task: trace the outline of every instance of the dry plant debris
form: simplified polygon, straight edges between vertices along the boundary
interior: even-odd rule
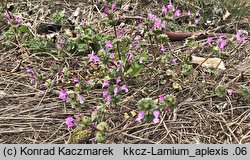
[[[204,28],[202,20],[202,8],[194,3],[188,2],[186,7],[180,0],[173,4],[156,1],[124,0],[111,3],[106,2],[57,0],[53,1],[16,1],[3,1],[1,8],[0,42],[0,143],[20,143],[35,144],[54,143],[144,143],[161,144],[226,143],[250,143],[250,59],[248,30],[244,29],[239,33],[239,24],[232,21],[234,14],[229,9],[221,17],[225,23],[216,27]],[[170,41],[165,32],[175,33],[193,33],[177,41]],[[233,26],[234,32],[226,32]],[[242,17],[243,21],[250,17]],[[198,35],[194,33],[203,33]]]

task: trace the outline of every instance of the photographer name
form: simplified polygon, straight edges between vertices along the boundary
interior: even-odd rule
[[[49,149],[47,148],[33,149],[26,147],[21,147],[20,150],[20,154],[21,156],[28,155],[32,156],[41,155],[63,155],[61,156],[70,155],[86,155],[84,156],[93,155],[114,155],[113,150],[112,148],[108,147],[109,148],[100,149],[96,149],[78,148],[74,148],[58,147],[54,147]]]

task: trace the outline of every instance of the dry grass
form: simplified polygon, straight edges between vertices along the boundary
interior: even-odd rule
[[[229,84],[230,86],[245,85],[249,87],[250,83],[250,58],[241,68],[230,68],[224,72],[220,72],[218,77],[209,76],[203,68],[198,68],[191,84],[186,86],[180,91],[174,91],[167,85],[160,85],[160,73],[166,78],[165,72],[168,68],[164,67],[160,68],[159,73],[146,73],[141,75],[145,83],[143,84],[138,84],[133,80],[129,80],[129,87],[130,91],[127,97],[116,106],[110,108],[109,113],[106,117],[111,129],[109,133],[109,143],[165,143],[182,144],[205,143],[250,143],[250,100],[244,100],[240,97],[236,95],[233,97],[219,98],[215,96],[206,96],[203,91],[218,84]],[[64,121],[68,115],[74,115],[77,111],[61,103],[55,93],[47,91],[43,96],[40,90],[31,86],[28,81],[26,74],[23,73],[24,66],[32,66],[42,73],[49,65],[47,55],[39,56],[33,56],[28,50],[24,51],[23,48],[1,48],[0,55],[0,143],[68,143],[71,134],[66,128]],[[174,112],[168,112],[163,115],[161,123],[157,125],[153,124],[138,124],[132,118],[124,121],[123,113],[128,112],[137,108],[135,104],[143,97],[155,97],[160,94],[171,93],[177,95],[178,106]],[[61,1],[57,1],[52,4],[54,10],[64,7],[68,13],[72,13],[79,6],[83,12],[84,17],[87,17],[87,23],[91,23],[103,33],[107,33],[112,29],[100,27],[100,19],[104,18],[100,12],[92,10],[97,6],[86,3],[75,3],[71,1],[70,5]],[[39,23],[49,21],[52,14],[41,9],[47,7],[52,1],[32,1],[31,5],[39,7],[35,11],[26,21],[31,21],[34,31]],[[228,52],[237,53],[231,60],[235,60],[250,57],[249,41],[243,44],[227,50]],[[178,50],[183,44],[174,42],[170,44],[177,55],[192,52],[187,47],[182,50]],[[88,115],[91,108],[96,105],[96,98],[93,96],[88,96],[86,102],[89,106],[82,111]],[[25,2],[14,3],[17,10],[21,13],[25,13]],[[128,16],[135,15],[142,16],[146,14],[136,10],[124,14]],[[92,94],[97,95],[102,91],[95,89]],[[132,3],[137,9],[140,3]],[[13,69],[20,65],[18,70]],[[45,19],[39,19],[42,15]],[[146,90],[149,88],[155,91]],[[244,75],[243,79],[239,76]]]

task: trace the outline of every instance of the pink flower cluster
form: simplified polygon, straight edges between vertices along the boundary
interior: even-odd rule
[[[228,44],[228,40],[224,38],[226,37],[223,36],[219,36],[218,41],[217,43],[220,50],[224,50],[225,46]]]
[[[218,48],[222,51],[224,50],[228,43],[228,40],[222,35],[220,35],[217,40],[217,44]],[[247,36],[243,36],[240,32],[237,32],[236,36],[235,34],[236,40],[236,42],[244,42],[246,41],[248,37]],[[215,38],[211,37],[207,39],[206,42],[203,43],[203,46],[208,45],[212,45],[214,43],[214,39]]]
[[[189,25],[192,25],[192,23],[197,24],[200,22],[200,11],[196,11],[195,15],[194,20],[192,19],[193,18],[190,9],[187,14],[190,18],[189,18]],[[193,21],[193,22],[192,21]]]
[[[31,84],[33,84],[36,80],[35,76],[36,78],[36,76],[35,72],[30,68],[29,67],[25,67],[26,73],[27,71],[30,75],[29,79]]]
[[[65,45],[66,45],[67,41],[64,37],[61,37],[56,44],[56,48],[59,50],[60,49]]]
[[[111,101],[112,97],[109,93],[108,91],[110,87],[109,81],[108,80],[104,80],[102,84],[102,88],[106,88],[102,91],[102,96],[107,99],[106,105],[109,106]],[[116,80],[116,85],[113,90],[113,96],[116,96],[119,91],[124,91],[126,94],[128,91],[128,90],[125,84],[122,84],[121,88],[119,85],[120,81],[121,83],[121,78],[119,75]]]
[[[17,16],[13,16],[10,12],[7,12],[3,15],[5,16],[5,20],[7,24],[12,24],[13,20],[14,22],[14,24],[21,24],[22,23],[22,19],[21,18]]]
[[[233,90],[235,89],[230,88],[228,89],[227,90],[227,94],[230,96],[232,96],[235,91]]]
[[[163,15],[166,16],[169,11],[169,13],[173,12],[173,18],[175,18],[181,16],[181,11],[178,9],[175,10],[174,6],[171,1],[170,1],[167,7],[164,5],[163,4],[162,11]]]
[[[149,27],[152,29],[164,29],[166,27],[166,23],[159,18],[155,15],[150,12],[148,14],[148,20],[153,21],[153,26]]]
[[[163,95],[159,95],[158,98],[159,103],[164,102],[164,100],[165,100]],[[165,111],[169,111],[169,107],[167,106],[165,106],[164,109]]]
[[[68,92],[66,90],[62,89],[61,89],[59,93],[59,97],[62,101],[66,101],[69,96]],[[76,99],[77,99],[80,104],[83,104],[84,103],[84,99],[83,96],[82,96],[79,94],[78,94]]]
[[[243,35],[239,32],[237,32],[236,37],[236,41],[240,42],[244,42],[249,38],[246,36],[241,36]]]
[[[105,14],[109,14],[110,10],[110,8],[109,7],[105,7],[104,6],[103,11]],[[111,10],[114,11],[116,10],[116,5],[117,4],[113,3],[111,5]]]
[[[154,110],[153,113],[153,118],[154,116],[153,122],[155,123],[159,123],[160,121],[160,117],[159,119],[160,115],[160,111],[158,110]],[[137,116],[136,121],[141,123],[142,121],[145,117],[145,113],[143,112],[139,112],[138,114],[138,118]]]
[[[95,64],[98,62],[100,62],[100,58],[98,56],[94,55],[93,51],[91,54],[88,54],[89,62],[93,62]]]
[[[62,89],[59,93],[59,98],[64,101],[66,101],[66,100],[68,97],[69,96],[66,90]]]
[[[76,118],[74,117],[68,117],[67,119],[66,117],[65,124],[66,124],[68,129],[69,129],[77,125],[76,122]]]
[[[154,118],[153,121],[155,123],[159,123],[160,121],[160,117],[159,119],[160,115],[160,111],[156,109],[157,110],[154,110],[152,114]],[[137,116],[136,121],[141,122],[145,117],[145,113],[143,112],[139,112],[138,114],[138,118]],[[164,101],[164,97],[163,95],[159,95],[158,98],[159,103],[165,102]],[[165,110],[163,111],[169,111],[169,107],[167,106],[166,105],[163,109]]]

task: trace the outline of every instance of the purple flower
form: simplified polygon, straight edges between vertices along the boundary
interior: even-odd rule
[[[116,34],[118,34],[115,36],[119,37],[124,36],[125,32],[125,30],[123,29],[118,29]]]
[[[108,7],[105,7],[103,10],[104,13],[107,14],[109,13],[109,11]]]
[[[177,58],[173,58],[172,62],[173,60],[173,64],[177,64],[177,60],[179,60]]]
[[[80,25],[85,25],[86,24],[86,20],[85,19],[81,19]],[[77,32],[77,35],[80,35],[80,32]]]
[[[77,99],[80,103],[81,104],[83,104],[84,103],[83,98],[80,94],[79,96],[78,94]]]
[[[46,85],[44,83],[40,83],[38,86],[42,88],[43,87]]]
[[[145,116],[144,112],[139,112],[138,114],[138,118],[137,116],[136,121],[140,122],[141,124],[141,121]]]
[[[160,111],[158,110],[154,110],[153,113],[154,117],[157,118],[160,116]]]
[[[5,20],[7,24],[11,24],[10,19],[5,18]]]
[[[239,32],[237,32],[236,36],[236,40],[239,41],[241,41],[241,33]]]
[[[91,79],[86,82],[90,85],[92,85],[93,84],[93,80]]]
[[[113,54],[110,54],[109,58],[112,59],[116,58],[115,57],[115,53],[111,53]]]
[[[163,102],[164,100],[164,99],[163,95],[159,95],[158,98],[159,102]]]
[[[166,16],[167,12],[167,7],[164,5],[163,4],[162,11],[163,15]]]
[[[210,38],[206,39],[208,40],[202,45],[207,45],[207,44],[211,45],[213,42],[214,41],[212,37]]]
[[[94,130],[98,129],[96,128],[98,127],[94,124],[91,124],[91,128]]]
[[[120,84],[118,83],[121,82],[121,77],[119,75],[116,80],[116,84]]]
[[[61,49],[61,45],[58,43],[56,43],[56,47],[58,50]]]
[[[114,90],[114,96],[116,96],[118,92],[118,87],[115,87]]]
[[[97,62],[101,62],[100,61],[99,57],[94,55],[92,51],[92,54],[88,54],[89,60],[89,62],[93,62],[95,65]]]
[[[200,20],[199,18],[195,18],[195,22],[193,23],[198,24]]]
[[[111,66],[109,69],[109,72],[113,72],[113,68]]]
[[[125,84],[123,84],[121,88],[121,90],[125,91],[127,94],[128,90],[129,89],[127,89]]]
[[[160,121],[159,117],[160,115],[160,111],[159,110],[155,110],[153,111],[153,115],[155,118],[153,120],[154,123],[159,123]]]
[[[56,65],[56,61],[51,61],[51,65],[54,66]]]
[[[221,50],[225,50],[224,49],[228,42],[227,40],[223,40],[219,45],[219,47]]]
[[[138,25],[138,29],[139,28],[143,27],[143,23],[139,23]]]
[[[176,18],[174,17],[179,17],[181,14],[179,9],[177,9],[174,14],[173,17]]]
[[[26,71],[30,73],[31,72],[33,71],[28,67],[25,67]]]
[[[45,92],[44,91],[40,91],[42,92],[39,92],[38,96],[44,96]]]
[[[109,87],[109,83],[108,80],[104,80],[102,86],[103,87]]]
[[[68,42],[67,41],[65,38],[61,37],[59,41],[59,44],[64,45]]]
[[[68,95],[66,91],[65,90],[61,90],[59,94],[59,98],[64,101],[67,99]]]
[[[20,24],[22,21],[23,20],[19,17],[16,17],[14,18],[15,24]]]
[[[109,95],[106,97],[107,99],[106,105],[109,106],[111,101],[112,96],[110,95]]]
[[[224,36],[219,36],[218,40],[218,44],[220,44],[223,40]]]
[[[140,41],[141,37],[140,35],[137,35],[134,40],[136,41]]]
[[[62,76],[64,76],[64,71],[62,69],[60,72],[59,70],[59,75]]]
[[[117,72],[120,68],[120,63],[115,61],[112,62],[116,65],[117,69]]]
[[[196,17],[200,17],[200,12],[198,10],[195,15]]]
[[[235,67],[240,67],[242,65],[246,63],[245,61],[240,61],[238,65]]]
[[[108,95],[107,98],[108,101],[111,101],[112,96],[110,95]]]
[[[102,96],[105,97],[109,96],[108,95],[108,91],[107,90],[103,90],[102,92]]]
[[[66,117],[65,124],[67,125],[68,129],[74,127],[72,126],[76,126],[76,121],[75,123],[76,119],[73,117],[68,117],[67,119]]]
[[[96,106],[93,111],[93,114],[97,115],[98,113],[98,108]]]
[[[137,50],[141,47],[140,46],[139,44],[135,44],[134,49]]]
[[[167,5],[167,7],[169,10],[174,11],[174,7],[172,3],[171,2],[170,0],[168,7]]]
[[[106,49],[112,48],[113,47],[110,40],[109,39],[106,43],[105,48],[106,46]]]
[[[166,27],[166,23],[163,21],[161,24],[161,28],[165,28]]]
[[[161,44],[161,52],[164,53],[165,53],[166,50],[163,44]]]
[[[128,61],[131,62],[133,60],[134,56],[132,52],[128,52],[127,55],[128,53]]]
[[[156,16],[154,19],[154,23],[153,27],[154,29],[159,28],[160,22],[160,21]]]
[[[79,81],[77,77],[73,77],[73,82],[75,83],[79,83]]]
[[[34,83],[35,82],[35,78],[34,77],[30,77],[30,79],[29,77],[30,83]]]
[[[34,71],[30,68],[29,67],[25,67],[26,72],[31,73],[29,74],[35,75]]]
[[[149,11],[148,16],[148,20],[153,20],[154,16],[151,11],[150,13]]]
[[[116,4],[114,3],[112,3],[111,7],[113,11],[116,9]]]
[[[227,88],[227,92],[230,97],[234,92],[234,89],[230,89],[232,88],[228,89]]]
[[[167,106],[165,106],[164,109],[165,111],[169,111],[169,107]]]
[[[189,9],[187,15],[190,16],[191,16],[191,11]]]
[[[242,37],[240,32],[237,32],[236,36],[236,40],[240,42],[243,42],[247,40],[247,37]]]
[[[7,24],[10,24],[10,19],[13,17],[7,12],[3,15],[5,16],[5,20]]]

